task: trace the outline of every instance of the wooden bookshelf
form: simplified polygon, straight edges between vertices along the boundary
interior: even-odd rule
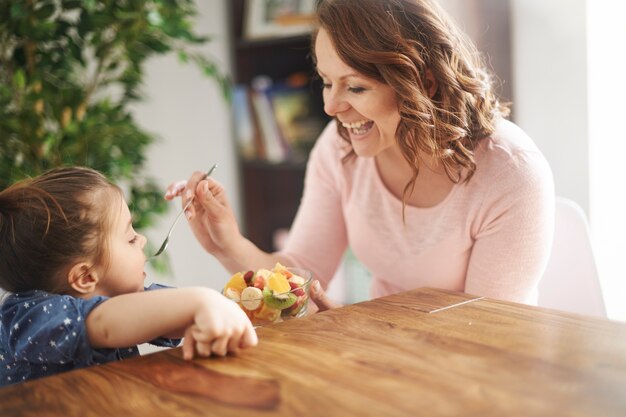
[[[285,162],[273,165],[263,161],[247,161],[242,164],[242,179],[244,203],[244,214],[246,223],[245,232],[246,236],[262,249],[268,251],[274,250],[274,233],[280,229],[288,229],[291,225],[298,208],[303,188],[305,169],[305,163]]]
[[[239,164],[244,220],[241,228],[246,237],[265,251],[272,251],[276,249],[273,244],[274,234],[278,229],[288,229],[293,221],[299,205],[303,189],[306,160],[306,155],[274,163],[257,158],[245,158],[239,154]],[[310,35],[289,36],[258,40],[248,40],[244,38],[244,0],[234,0],[230,2],[233,74],[235,84],[249,86],[254,78],[260,75],[269,76],[274,83],[280,83],[295,73],[307,74],[313,80],[313,64],[310,57]],[[307,87],[316,112],[328,120],[323,113],[323,106],[319,81],[311,81]]]

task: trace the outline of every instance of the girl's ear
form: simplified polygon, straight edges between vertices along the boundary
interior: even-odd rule
[[[74,290],[80,294],[87,294],[95,292],[99,277],[95,269],[87,263],[83,262],[74,265],[70,270],[68,274],[68,283]]]
[[[425,71],[425,83],[424,83],[426,91],[429,97],[429,98],[433,98],[437,90],[438,86],[437,80],[435,78],[431,70],[427,68]]]

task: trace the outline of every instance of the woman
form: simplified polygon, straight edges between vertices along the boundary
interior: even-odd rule
[[[373,298],[425,285],[529,304],[536,300],[536,287],[546,263],[552,240],[554,201],[553,179],[548,164],[528,135],[504,118],[509,112],[496,98],[489,75],[475,47],[437,4],[429,0],[325,0],[318,7],[319,28],[313,39],[313,57],[324,86],[323,93],[325,111],[334,118],[319,138],[308,162],[302,202],[283,251],[275,253],[265,253],[241,235],[221,185],[211,178],[200,182],[201,173],[194,173],[185,188],[171,186],[166,199],[182,194],[184,202],[195,193],[196,201],[187,214],[196,237],[230,272],[271,266],[277,261],[310,269],[325,288],[348,246],[373,275],[371,294]],[[331,305],[316,284],[312,296],[323,310]]]

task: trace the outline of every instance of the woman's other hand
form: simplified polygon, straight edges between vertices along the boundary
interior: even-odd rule
[[[314,280],[311,284],[310,292],[310,296],[311,300],[315,303],[318,309],[318,312],[320,312],[335,308],[342,307],[342,304],[336,302],[330,299],[322,288],[318,280]]]

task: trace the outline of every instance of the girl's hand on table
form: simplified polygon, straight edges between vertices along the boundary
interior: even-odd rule
[[[199,307],[194,316],[194,323],[186,329],[183,344],[183,357],[187,360],[192,359],[194,355],[205,356],[215,355],[224,356],[230,352],[235,353],[241,348],[256,346],[258,342],[256,333],[249,319],[237,304],[220,295]]]

